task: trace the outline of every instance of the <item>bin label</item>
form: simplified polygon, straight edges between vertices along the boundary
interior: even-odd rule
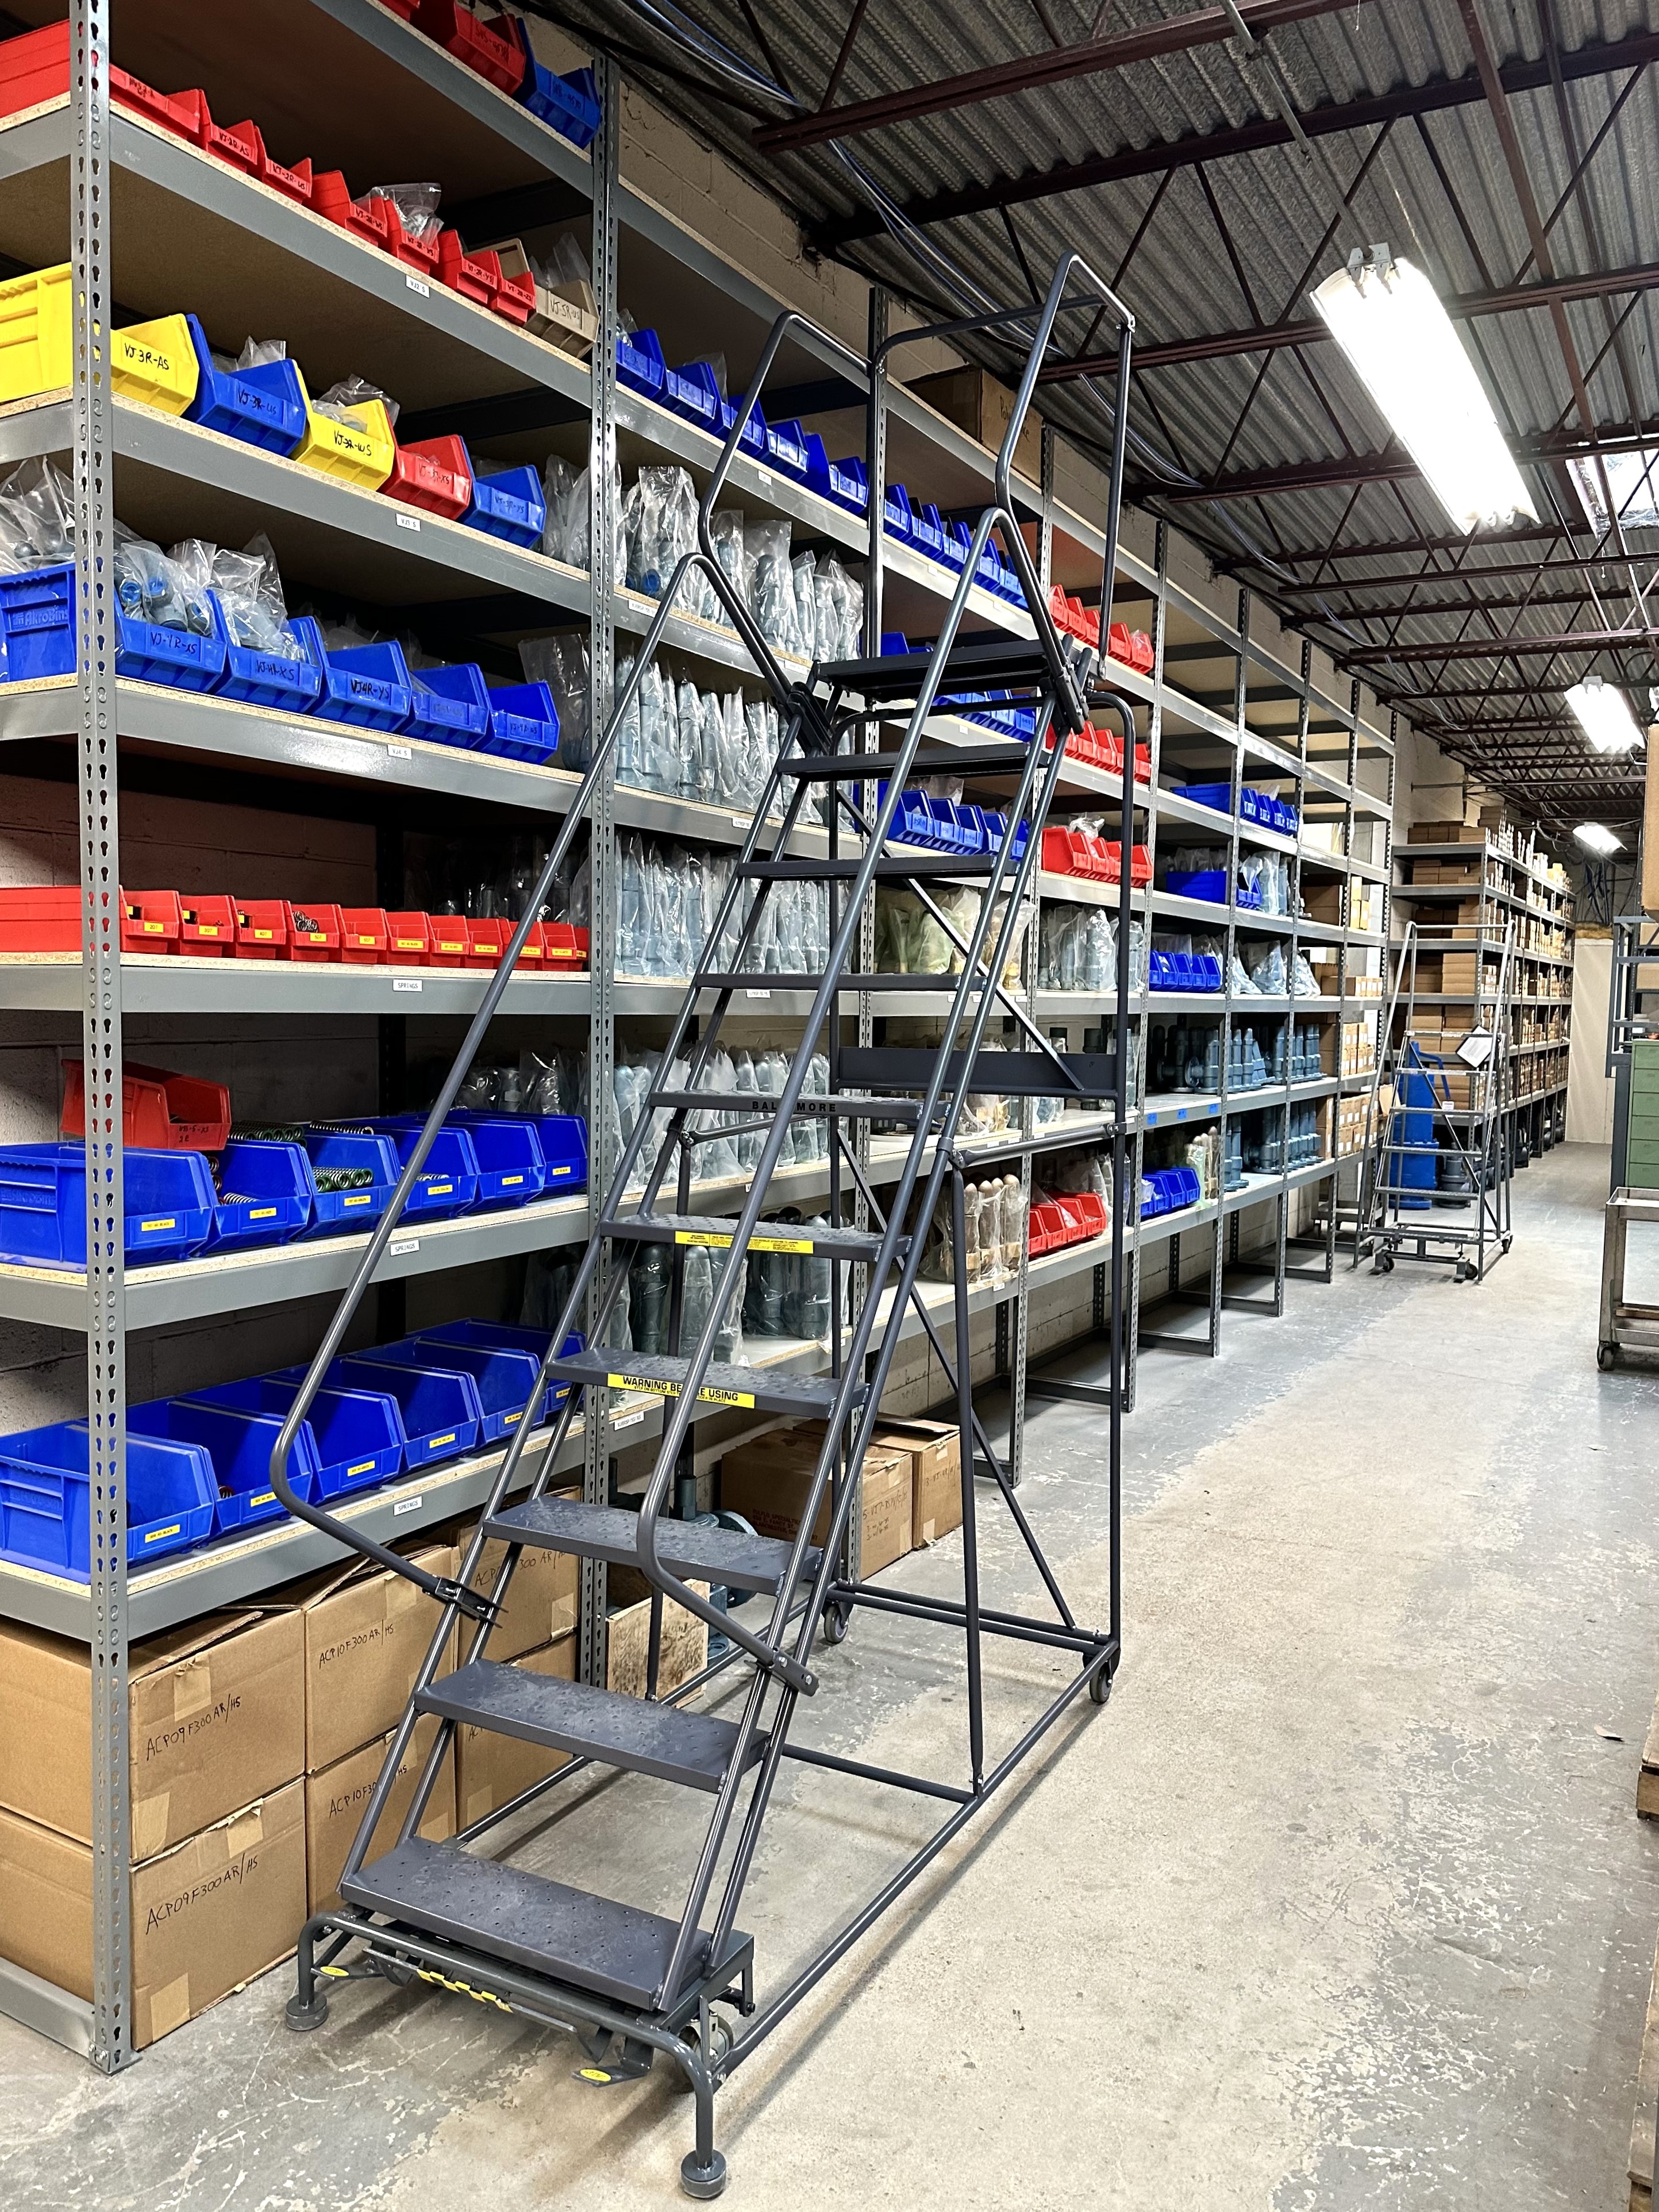
[[[220,933],[219,925],[196,924],[196,934],[201,938],[217,938]]]
[[[416,532],[420,532],[421,525],[419,517],[400,513],[395,518],[397,527]]]
[[[420,993],[422,988],[422,979],[394,979],[392,984],[393,992]]]
[[[249,1503],[250,1510],[276,1501],[274,1490],[250,1497]]]
[[[427,1187],[428,1195],[435,1198],[453,1194],[453,1186],[452,1182],[428,1182]]]
[[[392,1241],[387,1248],[391,1256],[406,1256],[419,1251],[419,1239],[409,1238]]]
[[[170,1218],[141,1220],[140,1226],[141,1232],[147,1233],[171,1231],[177,1226],[176,1218]]]
[[[251,1221],[275,1218],[278,1209],[274,1206],[251,1209],[248,1218]]]
[[[518,1174],[501,1177],[501,1185],[502,1188],[521,1186],[526,1179],[522,1174]]]
[[[420,1510],[424,1501],[421,1495],[395,1502],[393,1508],[394,1517],[399,1517]]]
[[[180,1534],[182,1523],[176,1522],[146,1532],[143,1540],[147,1544]]]
[[[431,1437],[428,1449],[434,1450],[456,1443],[458,1432],[452,1431]]]
[[[573,1171],[569,1164],[559,1164],[550,1169],[550,1177],[568,1176]]]
[[[343,1205],[348,1207],[369,1204],[373,1194],[370,1191],[359,1194],[346,1194],[343,1198]]]
[[[430,289],[428,283],[422,281],[413,274],[406,274],[406,286],[410,291],[422,298],[430,297]]]
[[[348,1466],[346,1472],[348,1479],[372,1472],[376,1462],[373,1459]]]

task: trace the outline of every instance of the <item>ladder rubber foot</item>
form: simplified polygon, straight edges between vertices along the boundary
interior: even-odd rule
[[[310,2032],[322,2027],[327,2021],[329,2011],[329,1999],[325,1992],[319,1990],[309,2005],[303,2003],[297,1995],[289,2000],[285,2008],[285,2025],[291,2031],[298,2033]]]
[[[687,2154],[683,2160],[680,2172],[682,2192],[688,2197],[699,2201],[712,2200],[723,2193],[728,2179],[727,2165],[723,2154],[717,2150],[712,2153],[709,2163],[705,2166],[698,2161],[695,2153]]]

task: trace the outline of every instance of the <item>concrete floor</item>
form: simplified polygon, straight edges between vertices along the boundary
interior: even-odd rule
[[[1659,1841],[1634,1818],[1635,1772],[1654,1698],[1659,1525],[1651,1491],[1659,1376],[1596,1374],[1594,1316],[1606,1152],[1573,1146],[1532,1166],[1517,1183],[1516,1249],[1480,1287],[1414,1269],[1291,1286],[1283,1322],[1229,1314],[1220,1363],[1149,1353],[1128,1437],[1126,1660],[1110,1707],[1061,1726],[1047,1754],[723,2092],[717,2110],[735,2205],[969,2208],[1364,2208],[1406,2212],[1621,2204],[1638,2050],[1659,1905]],[[572,2081],[573,2045],[459,2001],[358,1984],[337,1994],[329,2028],[303,2041],[282,2030],[283,1972],[177,2033],[114,2082],[0,2021],[0,2203],[182,2212],[361,2206],[629,2209],[671,2203],[690,2115],[664,2080],[597,2092]],[[745,1910],[766,1978],[872,1888],[921,1832],[910,1802],[811,1774],[780,1805]],[[962,1735],[963,1701],[937,1645],[867,1617],[825,1665],[817,1740],[947,1774]],[[624,1780],[527,1829],[516,1855],[647,1904],[667,1900],[679,1872],[649,1786]],[[1035,1422],[1029,1501],[1085,1618],[1103,1599],[1097,1422],[1051,1406]],[[1037,1710],[1051,1674],[1022,1655],[994,1669],[993,1740]],[[1000,1539],[990,1546],[1005,1589],[1030,1583]],[[947,1546],[909,1570],[943,1586],[956,1562]]]

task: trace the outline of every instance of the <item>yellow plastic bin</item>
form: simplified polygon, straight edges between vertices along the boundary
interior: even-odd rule
[[[68,264],[0,283],[0,404],[69,386],[72,374],[72,270]],[[111,333],[112,386],[115,392],[173,415],[182,415],[195,398],[200,371],[185,314],[176,314]]]
[[[377,399],[345,410],[346,422],[315,411],[301,378],[301,387],[307,408],[307,432],[291,459],[336,479],[370,489],[378,489],[392,475],[397,456],[395,438],[384,404]]]

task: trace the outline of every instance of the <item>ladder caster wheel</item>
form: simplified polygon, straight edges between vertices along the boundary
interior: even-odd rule
[[[1097,1706],[1103,1706],[1109,1699],[1113,1686],[1113,1676],[1108,1664],[1103,1663],[1091,1677],[1088,1687],[1088,1695],[1091,1703]]]
[[[1382,1275],[1393,1272],[1395,1264],[1394,1255],[1386,1251],[1378,1251],[1373,1261],[1373,1274]]]
[[[722,2154],[714,2150],[707,2166],[702,2166],[694,2154],[688,2154],[683,2160],[680,2172],[682,2191],[687,2197],[701,2201],[714,2199],[723,2193],[728,2179],[726,2162]]]
[[[1609,1370],[1614,1366],[1617,1356],[1617,1346],[1613,1343],[1603,1343],[1599,1346],[1596,1357],[1598,1368],[1603,1371]]]
[[[734,2039],[732,2028],[725,2016],[711,2008],[710,2014],[711,2065],[716,2070],[724,2064],[732,2048]],[[701,2046],[696,2022],[690,2022],[680,2031],[681,2039],[695,2051]],[[674,2065],[672,2069],[676,2091],[690,2094],[692,2085],[683,2067]]]
[[[285,2025],[291,2031],[298,2033],[308,2032],[319,2028],[326,2022],[329,2013],[329,1998],[325,1991],[318,1989],[310,2005],[304,2004],[297,1995],[289,1999],[285,2009]]]
[[[826,1607],[822,1624],[823,1640],[830,1645],[838,1645],[845,1641],[850,1630],[851,1607],[844,1603],[833,1602]]]

